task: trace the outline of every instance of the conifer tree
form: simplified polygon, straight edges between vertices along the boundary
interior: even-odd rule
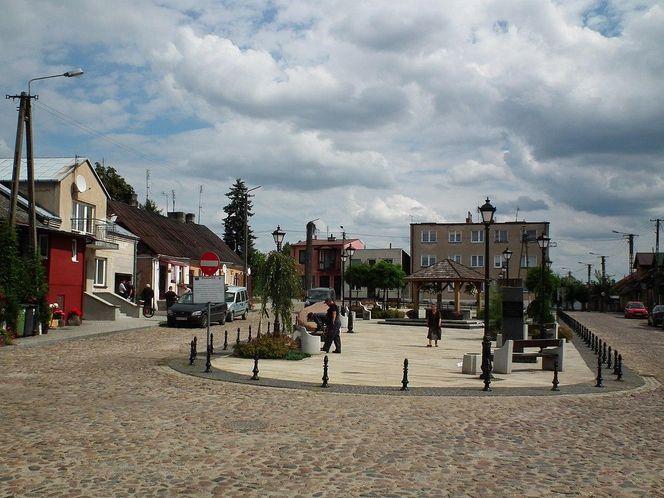
[[[253,234],[249,223],[250,219],[253,215],[251,198],[247,194],[247,188],[244,182],[238,178],[232,186],[226,195],[229,199],[229,202],[223,209],[226,214],[224,221],[224,232],[223,241],[239,256],[244,258],[245,250],[245,223],[248,234],[247,240],[248,244],[248,254],[250,257],[254,249],[254,241],[256,237]]]

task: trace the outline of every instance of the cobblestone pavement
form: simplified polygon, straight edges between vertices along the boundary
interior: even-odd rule
[[[659,384],[664,378],[664,332],[609,314],[577,313],[573,315],[622,352],[626,365],[649,377],[648,388],[616,393],[548,397],[500,396],[478,392],[477,397],[357,395],[268,388],[207,380],[178,373],[165,366],[173,356],[187,356],[191,331],[157,327],[32,347],[11,347],[0,351],[0,449],[0,496],[409,496],[664,496],[664,432],[661,428],[664,400]]]

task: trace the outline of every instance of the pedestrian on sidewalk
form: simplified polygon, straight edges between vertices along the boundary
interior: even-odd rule
[[[435,303],[432,304],[427,316],[427,320],[428,332],[427,337],[429,341],[427,347],[432,347],[432,341],[436,342],[435,343],[435,347],[438,347],[438,342],[442,337],[442,316]]]
[[[341,343],[340,334],[341,322],[339,314],[339,309],[333,299],[328,297],[324,300],[328,307],[326,318],[326,330],[325,341],[322,349],[327,353],[332,343],[334,343],[335,347],[334,353],[341,353]]]
[[[169,286],[168,291],[164,294],[167,310],[177,301],[178,297],[176,293],[174,291],[172,286]]]

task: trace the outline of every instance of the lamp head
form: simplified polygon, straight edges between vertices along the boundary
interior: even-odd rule
[[[538,243],[538,244],[541,249],[547,249],[549,246],[551,238],[546,235],[547,234],[542,234],[536,239]]]
[[[488,197],[487,198],[485,204],[478,208],[481,214],[483,223],[487,226],[493,222],[493,218],[496,208],[493,206],[491,204]]]
[[[508,248],[503,251],[503,256],[506,261],[508,261],[510,260],[513,253],[513,252]]]
[[[84,72],[81,68],[75,68],[77,69],[73,69],[64,73],[63,76],[68,77],[76,77],[81,75],[85,73]]]
[[[351,246],[349,246],[346,251],[349,257],[352,257],[354,254],[355,250],[356,249]]]
[[[273,237],[274,241],[278,246],[282,243],[285,236],[285,232],[281,230],[279,225],[278,225],[276,230],[272,232]]]

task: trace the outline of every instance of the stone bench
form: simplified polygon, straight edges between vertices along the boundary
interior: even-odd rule
[[[512,370],[512,363],[515,358],[542,358],[542,369],[553,371],[556,361],[558,372],[564,371],[564,361],[565,339],[532,339],[528,340],[506,340],[502,346],[493,351],[493,371],[497,373],[509,374]],[[531,348],[538,348],[540,351],[524,351]]]
[[[320,335],[310,333],[304,326],[296,325],[294,328],[293,339],[300,339],[301,347],[301,351],[312,355],[321,353],[321,339]]]

